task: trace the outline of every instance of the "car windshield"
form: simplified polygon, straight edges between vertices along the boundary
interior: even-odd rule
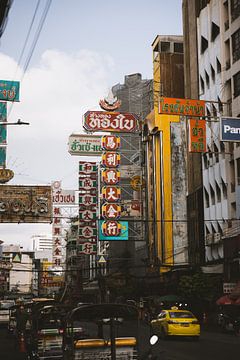
[[[172,311],[174,312],[169,312],[170,319],[171,318],[194,318],[194,315],[192,313],[188,312],[176,312]]]

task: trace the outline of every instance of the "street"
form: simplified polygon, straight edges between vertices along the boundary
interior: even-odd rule
[[[158,343],[152,347],[153,355],[157,355],[159,360],[226,360],[226,359],[230,360],[237,359],[240,349],[240,338],[236,337],[232,334],[224,334],[214,330],[211,331],[207,329],[202,331],[201,337],[199,341],[193,341],[190,339],[173,338],[175,339],[163,340],[159,339]],[[2,328],[0,330],[0,348],[1,360],[24,360],[24,355],[18,352],[15,347],[15,342],[14,338],[8,335],[6,329]],[[146,359],[146,355],[150,348],[148,344],[149,333],[149,329],[147,325],[140,325],[140,346],[141,354],[140,359],[142,360]]]

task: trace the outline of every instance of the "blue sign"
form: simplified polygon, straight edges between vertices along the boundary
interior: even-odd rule
[[[0,100],[7,101],[19,101],[19,94],[20,82],[16,81],[12,81],[0,80]]]
[[[236,142],[240,142],[240,118],[226,117],[222,117],[220,123],[220,137],[221,141],[227,141]]]
[[[128,222],[126,221],[118,221],[119,224],[120,222],[121,228],[121,232],[119,236],[105,236],[102,231],[102,226],[103,220],[100,220],[99,223],[99,240],[102,241],[120,240],[118,241],[127,240],[128,240]]]

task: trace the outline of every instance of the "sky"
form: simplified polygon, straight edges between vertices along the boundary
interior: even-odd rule
[[[15,122],[20,119],[31,124],[23,126],[8,126],[7,167],[13,170],[15,175],[8,185],[49,185],[56,180],[61,180],[63,189],[78,190],[78,163],[82,158],[69,155],[68,150],[68,138],[73,133],[82,133],[82,117],[87,110],[99,110],[98,101],[105,97],[112,86],[118,83],[124,83],[124,76],[135,73],[141,73],[143,79],[152,79],[152,50],[151,45],[157,35],[182,35],[182,0],[162,0],[70,0],[15,0],[9,12],[8,21],[0,42],[0,79],[20,81],[20,103],[8,103],[8,122]],[[35,234],[51,234],[51,226],[47,224],[0,224],[0,238],[6,244],[20,244],[25,249],[31,249],[31,236]],[[48,2],[50,6],[39,37],[36,42],[38,32]]]

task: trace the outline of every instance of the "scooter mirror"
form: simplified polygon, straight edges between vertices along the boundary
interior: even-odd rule
[[[156,344],[158,340],[158,336],[156,335],[152,335],[150,339],[150,343],[151,345],[155,345]]]

